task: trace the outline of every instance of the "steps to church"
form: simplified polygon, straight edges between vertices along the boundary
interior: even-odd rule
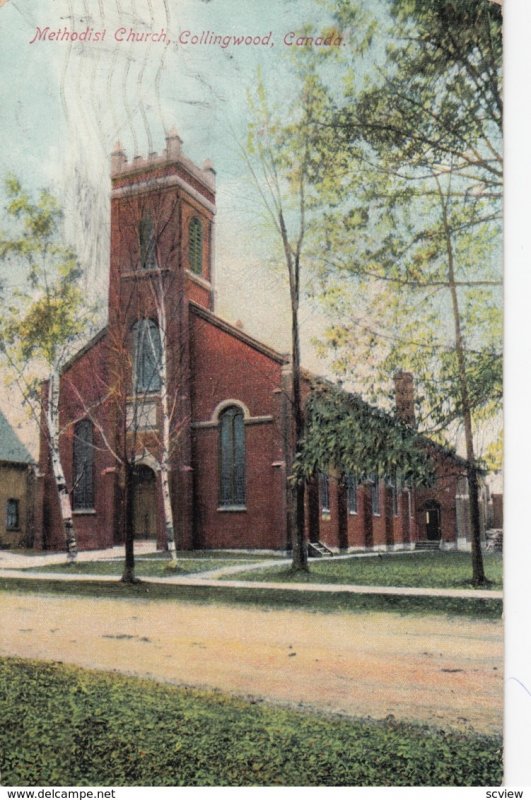
[[[308,542],[308,555],[310,558],[333,557],[333,552],[321,542]]]

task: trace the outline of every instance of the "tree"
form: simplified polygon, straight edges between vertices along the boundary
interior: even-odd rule
[[[179,237],[167,233],[167,229],[178,217],[175,199],[169,203],[167,194],[161,193],[154,181],[152,191],[123,196],[116,214],[116,250],[120,251],[119,268],[128,274],[127,280],[121,281],[118,272],[111,270],[111,297],[109,321],[101,350],[93,349],[81,357],[93,362],[94,382],[84,394],[66,372],[62,379],[82,413],[98,429],[100,442],[117,467],[122,501],[118,525],[125,540],[124,582],[136,582],[134,548],[134,501],[135,483],[146,457],[158,477],[167,546],[171,559],[170,565],[176,567],[176,534],[171,496],[171,482],[183,431],[190,418],[183,410],[180,392],[169,393],[169,385],[183,367],[182,308],[172,302],[178,273],[167,266],[176,254],[172,250],[181,246]]]
[[[343,62],[345,92],[333,99],[329,125],[337,134],[337,146],[330,152],[328,135],[323,141],[321,155],[335,171],[338,187],[318,236],[326,243],[321,253],[324,299],[340,321],[329,330],[328,342],[337,352],[336,364],[352,377],[353,364],[365,364],[365,370],[356,368],[356,380],[379,393],[394,369],[412,369],[421,387],[420,426],[435,433],[463,428],[466,450],[472,533],[473,583],[486,582],[481,555],[478,490],[478,468],[473,437],[475,424],[497,413],[501,396],[499,232],[501,165],[501,95],[500,91],[501,9],[487,0],[460,2],[441,0],[391,0],[386,7],[389,12],[385,63],[364,77],[363,86],[357,81],[350,64]],[[348,4],[338,4],[337,23],[348,28],[352,10]]]
[[[77,548],[69,490],[61,461],[59,443],[61,433],[59,419],[60,370],[73,349],[86,336],[90,321],[90,310],[85,309],[79,282],[81,271],[74,252],[62,242],[62,214],[59,204],[49,191],[42,190],[36,202],[13,175],[4,182],[7,199],[6,214],[11,227],[1,234],[0,257],[22,281],[21,288],[13,288],[3,317],[1,349],[25,402],[44,430],[59,500],[69,562],[76,561]],[[46,376],[47,394],[41,415],[39,383]]]
[[[424,441],[410,427],[378,408],[370,406],[358,395],[348,392],[326,381],[316,380],[305,406],[305,433],[300,449],[295,458],[294,470],[302,479],[309,480],[319,471],[326,472],[332,465],[344,475],[354,475],[363,480],[367,480],[372,476],[397,476],[404,485],[430,486],[436,477]]]
[[[309,73],[301,85],[299,97],[299,113],[288,123],[283,122],[281,112],[271,110],[264,83],[260,74],[255,97],[250,99],[253,117],[249,125],[246,159],[255,183],[281,246],[282,257],[289,284],[291,323],[291,379],[290,396],[292,420],[291,449],[294,454],[301,450],[305,430],[301,367],[299,315],[302,283],[304,279],[305,240],[314,208],[310,194],[310,172],[315,165],[313,152],[310,145],[312,127],[321,104],[321,87],[316,75]],[[292,533],[292,570],[305,572],[308,568],[308,553],[305,538],[305,480],[292,474],[292,464],[287,464],[287,471],[291,478],[291,501],[288,505],[289,527]]]
[[[326,174],[327,160],[322,158],[323,144],[330,153],[334,151],[333,135],[323,123],[326,115],[328,96],[314,64],[310,63],[299,70],[296,96],[290,106],[299,110],[287,123],[282,109],[272,109],[262,80],[258,80],[246,158],[281,247],[281,256],[289,280],[292,342],[292,372],[291,401],[293,429],[292,444],[293,459],[288,468],[292,490],[293,571],[307,569],[307,547],[305,539],[305,485],[319,470],[328,471],[330,467],[368,477],[371,473],[390,474],[399,470],[405,478],[418,482],[429,482],[432,476],[424,453],[416,436],[357,398],[338,391],[331,386],[310,388],[308,380],[303,381],[300,358],[299,312],[302,292],[308,289],[313,273],[314,259],[307,243],[312,230],[322,231],[320,220],[337,189]]]

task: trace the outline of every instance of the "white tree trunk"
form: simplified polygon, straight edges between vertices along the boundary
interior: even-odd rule
[[[162,427],[161,434],[161,448],[160,471],[165,529],[167,545],[172,561],[176,561],[176,550],[173,514],[170,492],[170,416],[167,377],[168,373],[167,365],[168,356],[166,318],[164,297],[162,294],[159,298],[158,307],[158,320],[161,339],[162,354],[160,366],[160,388]]]
[[[59,374],[55,371],[49,375],[48,404],[46,418],[52,469],[59,497],[60,509],[64,532],[68,562],[73,563],[77,558],[77,544],[73,521],[72,507],[65,479],[60,457],[59,442],[59,424],[58,420],[59,410]]]

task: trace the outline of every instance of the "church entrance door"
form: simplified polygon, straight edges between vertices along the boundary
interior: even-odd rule
[[[438,541],[441,537],[441,515],[440,504],[434,500],[426,504],[425,509],[425,523],[426,539],[429,541]]]
[[[156,477],[154,471],[150,468],[144,465],[138,465],[135,469],[133,484],[133,530],[135,538],[156,538],[157,534],[156,491]]]

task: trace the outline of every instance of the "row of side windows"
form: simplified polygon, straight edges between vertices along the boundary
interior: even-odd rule
[[[246,498],[245,483],[246,461],[244,419],[242,409],[236,406],[230,406],[221,413],[219,419],[219,501],[221,507],[244,507]],[[78,510],[94,509],[94,453],[93,426],[90,420],[83,420],[75,424],[73,446],[73,509]]]
[[[246,450],[244,416],[241,407],[233,405],[224,409],[219,418],[219,502],[221,507],[244,507],[246,499]],[[74,427],[73,460],[73,509],[92,509],[94,505],[94,455],[93,426],[90,420],[81,420]],[[358,482],[356,477],[351,474],[346,476],[347,506],[349,513],[357,513],[357,496]],[[319,486],[322,512],[329,512],[330,506],[329,477],[324,473],[319,473]],[[371,502],[373,514],[380,514],[380,482],[377,476],[371,476]],[[390,486],[392,490],[392,510],[394,515],[398,514],[396,480]],[[11,506],[8,511],[8,527],[13,526],[16,512]]]
[[[345,476],[345,481],[347,492],[347,506],[349,514],[354,514],[358,513],[357,499],[358,481],[355,475],[349,474]],[[329,485],[329,477],[324,473],[319,473],[319,480],[320,500],[322,512],[327,514],[330,510]],[[380,491],[380,481],[377,475],[372,475],[370,479],[371,503],[373,514],[377,515],[381,514]],[[395,517],[398,513],[398,491],[397,480],[395,479],[386,481],[391,491],[392,512]]]
[[[149,215],[144,215],[139,225],[138,232],[140,247],[140,254],[141,268],[144,270],[158,269],[156,239],[153,223]],[[199,218],[194,216],[189,222],[188,231],[188,255],[189,267],[194,274],[202,275],[203,253],[203,231],[202,224]]]
[[[356,514],[358,510],[357,507],[357,496],[358,482],[356,476],[348,473],[345,477],[345,483],[347,491],[347,509],[350,514]],[[329,477],[326,473],[319,472],[319,483],[320,501],[322,512],[326,514],[330,512],[330,500]],[[378,513],[378,511],[373,508],[374,513]]]

